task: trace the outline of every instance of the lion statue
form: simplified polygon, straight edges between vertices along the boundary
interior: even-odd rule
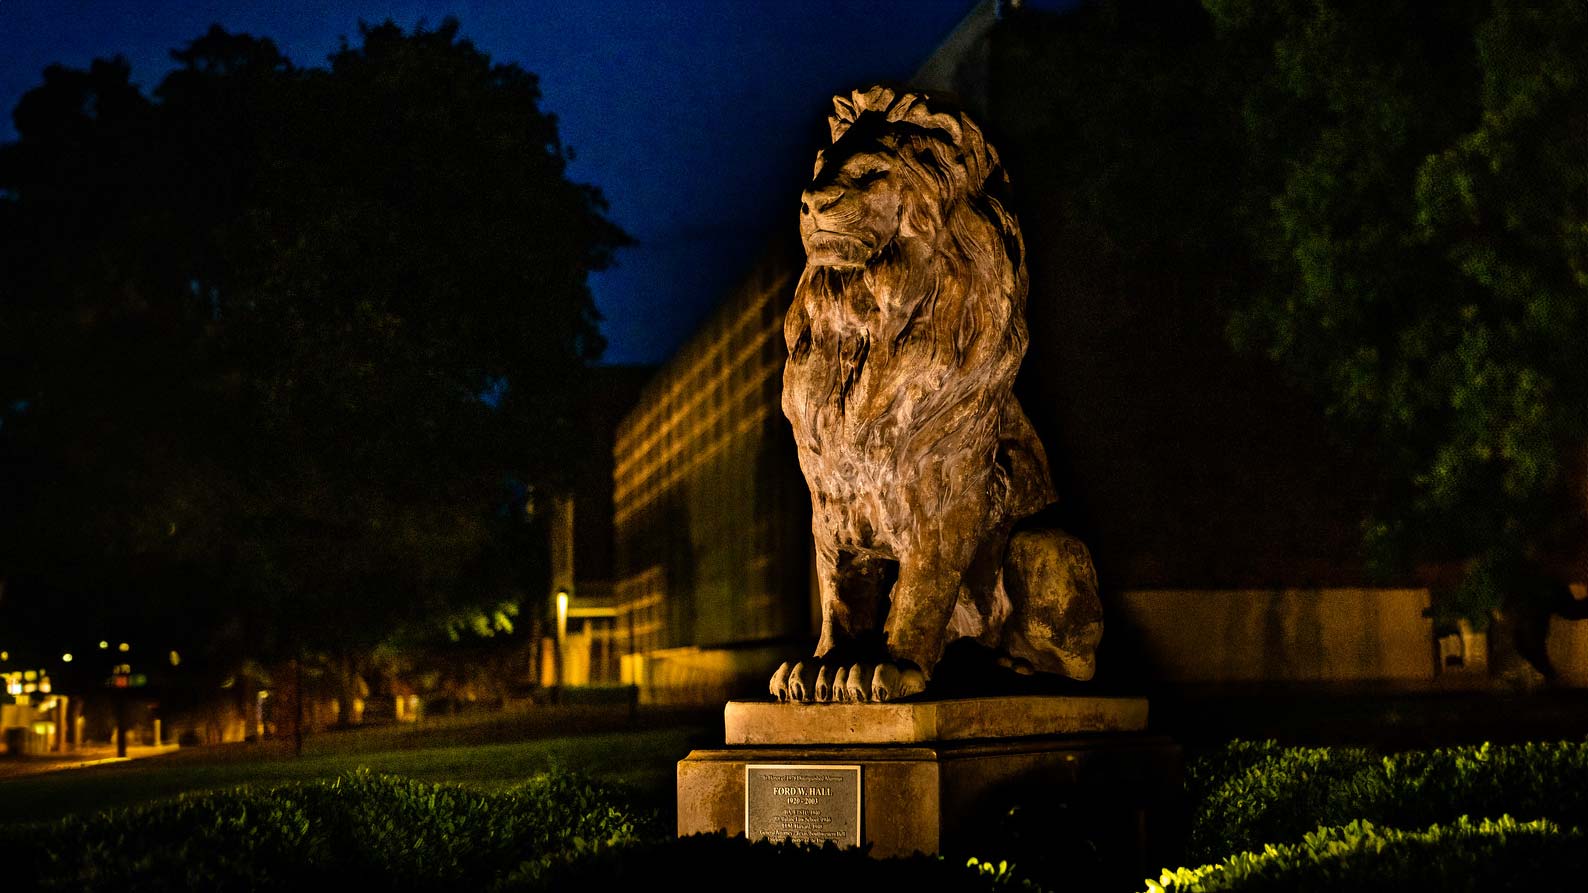
[[[779,666],[769,685],[779,701],[891,701],[923,692],[949,641],[968,637],[996,651],[1000,663],[1015,670],[1091,679],[1102,620],[1093,565],[1084,544],[1059,530],[1014,530],[1017,523],[1056,501],[1045,452],[1011,389],[1029,339],[1024,318],[1027,283],[1022,235],[1005,202],[1009,182],[996,153],[969,118],[936,96],[878,86],[834,98],[830,145],[820,152],[800,205],[800,231],[808,259],[784,325],[788,351],[781,404],[795,435],[801,467],[810,488],[822,629],[813,658]]]

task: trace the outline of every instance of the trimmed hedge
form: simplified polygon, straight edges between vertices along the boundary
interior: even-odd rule
[[[1543,820],[1523,823],[1506,816],[1474,823],[1465,817],[1420,831],[1399,831],[1358,821],[1345,826],[1320,828],[1292,844],[1270,845],[1257,852],[1241,853],[1201,868],[1164,871],[1157,881],[1147,880],[1147,893],[1192,893],[1280,891],[1378,891],[1435,890],[1443,892],[1546,889],[1564,883],[1566,889],[1577,889],[1588,866],[1588,841],[1582,831]]]
[[[1041,889],[1015,875],[1014,866],[985,864],[972,860],[969,865],[921,855],[908,858],[872,859],[861,849],[839,849],[830,843],[824,846],[747,842],[742,835],[731,838],[719,833],[641,843],[599,857],[567,862],[554,867],[523,888],[538,890],[599,890],[644,889],[665,878],[691,893],[739,893],[748,889],[760,893],[877,893],[881,891],[925,891],[948,890],[980,891]]]
[[[1357,820],[1402,829],[1451,824],[1464,816],[1517,816],[1524,820],[1548,819],[1566,826],[1588,827],[1588,741],[1446,748],[1379,756],[1363,749],[1282,747],[1273,742],[1237,742],[1193,761],[1187,766],[1187,785],[1192,811],[1187,857],[1190,862],[1209,862],[1231,853],[1262,850],[1265,845],[1296,842],[1319,826],[1346,826]]]
[[[48,890],[247,890],[341,881],[366,889],[483,888],[509,875],[531,881],[554,864],[656,835],[657,818],[632,812],[622,793],[572,774],[552,774],[499,794],[356,772],[328,781],[187,795],[178,800],[7,829],[0,841],[0,865],[5,865],[7,885]]]
[[[372,774],[364,770],[328,781],[219,791],[49,823],[0,828],[0,860],[4,889],[59,891],[251,890],[334,885],[363,890],[465,889],[531,891],[603,888],[626,881],[654,886],[658,879],[674,879],[695,890],[741,890],[748,882],[760,893],[783,890],[872,893],[900,882],[954,890],[1032,889],[1006,866],[953,864],[937,858],[874,860],[857,850],[749,842],[720,835],[675,839],[653,812],[637,813],[624,792],[569,773],[555,773],[499,794]]]
[[[370,890],[461,888],[530,891],[612,887],[672,878],[696,890],[841,891],[899,887],[960,890],[1035,889],[1010,867],[929,858],[872,860],[859,850],[748,842],[718,834],[675,839],[654,811],[637,811],[628,792],[561,772],[497,794],[357,772],[324,782],[241,788],[36,825],[0,828],[0,857],[6,888],[56,890],[243,890],[343,883]],[[1449,748],[1381,756],[1353,748],[1285,748],[1273,743],[1236,742],[1192,761],[1186,772],[1192,807],[1191,863],[1201,868],[1166,870],[1152,886],[1179,891],[1400,889],[1481,890],[1532,887],[1559,873],[1581,878],[1588,869],[1588,742]],[[1088,885],[1087,835],[1076,818],[1035,805],[988,829],[1000,855],[1026,853],[1025,873],[1056,888]]]

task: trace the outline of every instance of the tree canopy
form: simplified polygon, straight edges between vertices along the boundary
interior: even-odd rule
[[[1561,591],[1538,580],[1584,558],[1585,447],[1588,443],[1588,369],[1581,342],[1588,325],[1588,13],[1581,4],[1472,0],[1448,3],[1209,0],[1171,3],[1099,0],[1066,17],[1006,21],[999,86],[1011,97],[1037,97],[1042,115],[1007,106],[1000,116],[1031,145],[1051,147],[1021,174],[1063,194],[1067,211],[1096,228],[1121,267],[1162,271],[1222,311],[1235,345],[1264,354],[1315,394],[1340,431],[1373,452],[1383,483],[1363,521],[1364,546],[1379,567],[1402,574],[1421,564],[1461,567],[1466,582],[1438,591],[1440,613],[1484,619],[1505,597]]]
[[[0,150],[0,577],[8,580],[6,620],[59,631],[87,617],[236,654],[267,656],[370,645],[400,627],[520,599],[537,570],[532,493],[561,484],[581,455],[572,428],[583,371],[603,349],[586,276],[607,267],[628,237],[608,219],[598,190],[569,180],[554,117],[542,111],[536,77],[514,64],[494,64],[447,21],[435,29],[362,26],[359,45],[344,44],[323,67],[296,67],[267,39],[213,29],[172,55],[178,65],[145,97],[120,59],[96,61],[87,71],[52,66],[14,112],[19,138]]]
[[[1366,426],[1384,444],[1395,487],[1366,529],[1369,546],[1392,558],[1474,562],[1444,609],[1480,618],[1523,579],[1505,568],[1548,564],[1582,552],[1584,496],[1580,462],[1588,435],[1588,365],[1581,356],[1588,315],[1588,10],[1575,3],[1482,2],[1372,5],[1208,1],[1224,41],[1253,47],[1250,86],[1242,97],[1248,151],[1256,175],[1245,199],[1251,241],[1268,268],[1254,289],[1235,298],[1232,332],[1314,384],[1340,418]]]

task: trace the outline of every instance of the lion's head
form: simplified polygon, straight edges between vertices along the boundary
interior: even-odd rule
[[[987,336],[1006,342],[999,354],[1017,364],[1026,346],[1024,249],[1017,221],[1005,206],[1009,181],[997,155],[975,123],[948,102],[929,94],[875,86],[834,98],[834,112],[829,119],[832,143],[818,154],[812,180],[802,195],[800,221],[808,261],[786,329],[790,350],[798,355],[803,338],[843,337],[836,332],[858,322],[870,340],[901,347],[906,336],[924,337],[923,347],[960,360],[974,340]],[[862,319],[834,312],[846,305],[873,308]],[[846,395],[850,381],[837,390]]]
[[[1018,231],[1003,208],[1002,196],[1008,182],[995,151],[987,144],[978,127],[963,114],[925,93],[899,93],[883,85],[834,98],[834,112],[829,119],[832,144],[818,153],[812,180],[801,198],[801,233],[811,267],[863,268],[900,239],[934,240],[962,217],[979,217],[993,225],[1006,243],[1018,239]],[[1017,245],[1006,244],[1013,255]]]

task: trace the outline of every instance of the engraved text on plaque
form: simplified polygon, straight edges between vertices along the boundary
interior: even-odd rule
[[[857,846],[861,843],[861,769],[857,765],[799,764],[748,764],[745,768],[745,826],[747,839],[754,841],[769,838],[774,841],[817,842],[832,841],[842,847]]]

